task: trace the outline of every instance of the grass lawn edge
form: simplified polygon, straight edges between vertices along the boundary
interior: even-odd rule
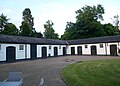
[[[71,65],[77,64],[77,62],[75,63],[69,64],[62,68],[60,72],[60,75],[62,79],[67,86],[70,86],[68,82],[65,80],[63,72],[65,68]],[[84,61],[86,62],[84,63],[93,61],[97,61],[100,62],[98,61],[103,62],[101,61],[105,62],[103,61],[108,62],[110,61],[108,60],[112,61],[110,60],[118,60],[116,59],[104,59],[100,60],[96,60]],[[78,64],[79,64],[79,63],[78,62]]]

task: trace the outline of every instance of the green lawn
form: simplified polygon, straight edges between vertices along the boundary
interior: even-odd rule
[[[120,59],[115,59],[111,60],[103,60],[89,61],[77,63],[69,65],[62,70],[61,73],[63,79],[66,83],[69,86],[120,86]]]

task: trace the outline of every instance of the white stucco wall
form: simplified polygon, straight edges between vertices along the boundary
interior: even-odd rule
[[[108,43],[106,44],[107,48],[107,55],[110,55],[110,45],[117,45],[117,53],[119,48],[120,50],[120,44],[117,42],[113,42],[115,43]]]
[[[4,44],[0,43],[1,44],[0,57],[0,61],[5,61],[6,60],[5,56],[6,58],[6,52],[4,48],[6,46]]]
[[[37,45],[37,55],[38,59],[40,57],[42,57],[42,52],[41,54],[42,47],[47,47],[47,55],[48,57],[50,53],[50,56],[54,56],[54,47],[57,47],[58,51],[58,55],[63,55],[63,47],[66,47],[66,54],[71,54],[71,47],[75,47],[75,54],[79,54],[77,52],[77,47],[80,46],[82,47],[82,54],[85,55],[91,55],[91,46],[96,46],[97,50],[97,55],[110,55],[110,45],[117,45],[117,53],[119,48],[120,50],[120,43],[118,42],[115,42],[111,43],[102,43],[88,44],[69,45],[66,46],[66,45]],[[6,61],[6,47],[11,46],[12,46],[16,48],[16,57],[17,61],[19,59],[23,59],[30,58],[30,44],[9,44],[3,43],[5,44],[1,43],[0,44],[1,44],[0,57],[0,61]],[[24,50],[19,50],[19,45],[24,45]],[[25,54],[25,45],[26,45],[27,49],[27,54],[25,58]],[[103,44],[103,48],[100,48],[100,44]],[[87,45],[87,48],[85,48],[85,45]],[[49,46],[51,46],[51,49],[49,49]],[[61,46],[61,48],[59,47]]]
[[[0,57],[0,61],[6,61],[6,47],[12,46],[16,48],[16,60],[21,59],[25,59],[25,44],[6,44],[0,43],[1,44]],[[30,45],[27,45],[27,58],[30,58]],[[24,50],[19,50],[19,45],[24,45]]]
[[[91,55],[91,46],[96,46],[97,50],[97,55],[106,55],[110,55],[110,45],[117,45],[117,49],[118,47],[120,50],[120,43],[116,42],[112,43],[102,43],[88,44],[82,44],[78,45],[80,44],[76,45],[69,45],[67,48],[67,54],[71,54],[71,47],[75,47],[75,54],[77,54],[77,48],[78,46],[82,46],[82,54],[85,55]],[[103,44],[103,48],[100,48],[100,44]],[[87,48],[85,48],[85,45],[87,45]],[[117,50],[118,53],[118,49]],[[106,54],[106,53],[107,53],[108,54]]]
[[[37,57],[42,57],[42,47],[47,47],[47,55],[48,57],[50,53],[50,56],[54,56],[54,47],[57,47],[58,51],[58,55],[63,55],[63,47],[66,47],[66,45],[41,45],[37,45]],[[49,49],[49,46],[51,46],[51,49]],[[61,46],[61,50],[59,47]]]

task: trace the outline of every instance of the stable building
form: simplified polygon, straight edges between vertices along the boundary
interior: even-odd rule
[[[2,35],[0,35],[0,61],[4,61],[11,62],[18,60],[27,59],[31,59],[44,58],[51,57],[55,56],[55,57],[59,56],[66,55],[66,41],[58,40],[56,40],[41,38],[28,37],[18,36]]]
[[[67,54],[76,55],[74,54],[83,55],[109,55],[114,56],[119,55],[120,51],[119,48],[120,50],[120,35],[116,35],[118,36],[111,36],[101,37],[91,38],[83,39],[75,40],[71,40],[67,41],[69,45],[67,52]]]
[[[93,38],[82,39],[74,40],[67,40],[69,41],[61,40],[57,40],[41,38],[28,37],[20,36],[2,35],[0,35],[0,61],[11,62],[17,61],[18,60],[22,60],[31,59],[31,60],[35,59],[53,57],[69,55],[110,55],[114,56],[119,55],[120,50],[120,35],[114,36],[99,37]]]

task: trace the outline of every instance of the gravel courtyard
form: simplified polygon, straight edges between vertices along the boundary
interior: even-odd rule
[[[9,63],[3,64],[0,63],[0,81],[2,81],[6,79],[7,77],[8,72],[15,71],[22,72],[23,74],[23,86],[39,86],[40,80],[42,77],[44,80],[44,85],[42,86],[66,86],[64,82],[62,80],[60,74],[61,69],[67,65],[68,64],[75,63],[75,62],[91,60],[106,59],[120,59],[120,57],[116,56],[65,56],[63,57],[58,57],[43,59],[33,60],[25,61],[21,61],[13,63]]]

